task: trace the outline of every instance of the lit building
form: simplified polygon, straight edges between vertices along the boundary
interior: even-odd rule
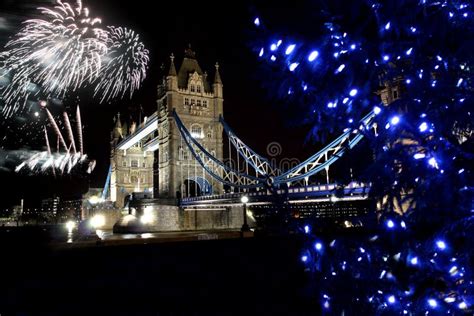
[[[223,147],[222,128],[219,122],[219,116],[223,114],[223,86],[219,71],[219,67],[217,63],[212,87],[208,82],[207,73],[202,71],[194,53],[189,47],[185,52],[185,56],[178,72],[176,72],[173,55],[171,59],[169,72],[158,87],[158,157],[158,191],[159,197],[175,197],[178,193],[184,196],[194,196],[212,193],[221,193],[223,187],[205,173],[189,151],[185,142],[181,140],[181,136],[172,116],[172,111],[175,110],[190,133],[212,155],[221,161],[223,157]]]
[[[124,129],[120,120],[120,115],[117,115],[116,122],[112,135],[111,169],[110,188],[110,199],[115,202],[117,206],[122,207],[126,204],[129,198],[133,192],[141,192],[146,191],[153,192],[153,167],[154,157],[153,152],[143,151],[143,142],[138,142],[133,146],[125,150],[120,150],[116,148],[117,145],[122,138],[127,135],[126,126]],[[133,124],[130,130],[131,135],[134,131]]]
[[[59,222],[65,222],[68,220],[79,220],[81,219],[82,209],[82,203],[83,203],[82,199],[76,199],[74,200],[64,200],[60,201],[59,206]]]
[[[173,117],[173,109],[177,113],[193,137],[213,156],[222,161],[223,155],[223,131],[218,119],[223,113],[223,87],[218,64],[215,65],[215,73],[212,85],[208,82],[207,73],[203,72],[195,56],[195,52],[187,48],[180,69],[176,71],[173,54],[171,57],[169,70],[158,87],[157,111],[138,125],[132,122],[129,131],[118,115],[112,134],[111,149],[110,197],[117,207],[124,207],[130,199],[133,193],[146,193],[146,196],[163,199],[174,199],[180,196],[194,196],[212,193],[222,193],[222,185],[206,174],[194,158],[182,139]],[[140,138],[130,146],[120,146],[134,137]]]
[[[58,213],[59,206],[60,200],[58,196],[50,198],[44,199],[41,202],[41,208],[42,212],[47,214],[52,217],[55,217]]]

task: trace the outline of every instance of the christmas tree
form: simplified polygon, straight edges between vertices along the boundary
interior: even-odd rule
[[[322,312],[333,315],[443,315],[472,314],[474,310],[473,268],[474,264],[473,167],[473,75],[473,5],[470,1],[399,0],[386,2],[362,1],[340,1],[308,3],[281,15],[267,14],[263,8],[254,18],[255,34],[254,50],[262,63],[261,73],[267,76],[270,72],[273,80],[265,82],[269,91],[279,91],[273,96],[292,106],[297,120],[311,126],[311,135],[317,140],[324,140],[332,133],[349,129],[361,131],[374,154],[373,161],[358,176],[359,181],[371,184],[371,198],[378,201],[378,231],[369,236],[341,237],[329,240],[312,235],[309,228],[301,229],[308,235],[308,247],[302,251],[301,260],[313,277]],[[359,121],[368,113],[377,114],[370,126],[360,126]]]

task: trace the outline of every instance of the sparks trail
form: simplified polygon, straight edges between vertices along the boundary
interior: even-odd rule
[[[74,154],[77,152],[73,135],[73,133],[70,122],[69,118],[66,112],[63,112],[64,122],[68,133],[68,137],[70,142],[70,146],[72,147]]]
[[[76,112],[76,121],[78,136],[80,153],[82,156],[83,152],[83,143],[82,128],[82,124],[81,120],[80,109],[78,105]]]
[[[63,136],[57,124],[52,115],[48,109],[46,109],[46,112],[48,116],[48,118],[58,138],[58,140],[61,144],[64,149],[69,152]],[[57,147],[59,148],[59,146]],[[59,151],[59,149],[57,150]]]
[[[45,108],[49,124],[53,129],[57,139],[57,148],[56,152],[52,153],[50,142],[46,125],[43,127],[46,147],[46,151],[30,151],[22,152],[18,155],[22,161],[15,168],[15,173],[27,169],[32,172],[39,172],[44,173],[50,169],[55,176],[59,171],[59,174],[70,173],[74,169],[87,164],[87,173],[90,173],[95,167],[95,161],[88,159],[86,154],[83,155],[82,132],[79,107],[77,107],[76,114],[76,119],[80,151],[78,152],[75,146],[74,135],[70,120],[66,112],[63,112],[64,125],[68,134],[69,144],[67,144],[58,124],[49,110]]]

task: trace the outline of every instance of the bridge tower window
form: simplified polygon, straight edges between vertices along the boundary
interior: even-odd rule
[[[179,147],[179,160],[188,160],[188,154],[186,148],[184,148],[180,146]]]
[[[190,90],[191,92],[195,92],[195,85],[193,84],[190,85]]]
[[[139,160],[132,160],[131,163],[131,167],[134,168],[138,168],[138,164],[139,166],[138,161]]]
[[[189,98],[184,98],[184,105],[187,106],[189,105]]]
[[[199,85],[196,86],[196,91],[199,93],[201,93],[201,86]]]
[[[197,101],[197,106],[200,107],[201,105],[201,101],[199,98]]]
[[[194,138],[203,138],[202,132],[202,128],[201,126],[197,124],[193,124],[191,127],[191,136]]]
[[[206,107],[207,109],[207,100],[203,100],[202,103],[203,107]]]

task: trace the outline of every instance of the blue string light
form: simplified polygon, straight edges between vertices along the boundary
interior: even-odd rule
[[[395,296],[394,295],[390,295],[387,299],[388,303],[393,304],[396,302]]]
[[[437,242],[436,240],[436,245],[438,249],[443,250],[447,249],[446,248],[446,243],[442,240],[438,240]]]
[[[309,225],[305,225],[304,228],[305,233],[308,234],[310,231],[310,226]]]
[[[355,241],[342,237],[327,244],[328,251],[324,251],[324,244],[304,231],[311,240],[301,260],[320,276],[318,286],[323,292],[333,291],[332,300],[327,296],[319,301],[326,314],[329,308],[336,315],[354,308],[354,315],[369,315],[384,313],[394,315],[455,314],[470,310],[469,298],[473,297],[472,270],[468,253],[456,250],[459,245],[436,229],[435,235],[450,239],[449,247],[444,239],[418,240],[412,236],[419,228],[416,221],[421,217],[429,225],[437,220],[436,203],[453,212],[458,212],[450,203],[442,204],[450,194],[459,200],[461,190],[457,190],[458,182],[468,191],[471,187],[472,172],[465,164],[468,159],[455,149],[452,125],[463,122],[472,123],[472,85],[469,72],[473,66],[472,54],[458,55],[459,49],[472,41],[471,27],[472,6],[449,0],[444,2],[423,1],[404,1],[376,3],[372,5],[373,16],[367,17],[380,23],[375,30],[344,29],[331,19],[317,39],[318,50],[314,50],[314,40],[307,45],[300,41],[301,36],[285,39],[285,50],[275,48],[274,69],[282,69],[288,76],[281,82],[285,89],[276,91],[309,91],[303,94],[292,93],[292,101],[304,102],[308,97],[316,135],[322,131],[348,128],[344,124],[357,122],[357,116],[372,110],[377,116],[374,121],[383,129],[374,128],[376,139],[368,132],[369,145],[374,147],[375,163],[385,163],[369,180],[375,179],[376,194],[381,200],[386,197],[387,203],[381,203],[380,233],[373,239]],[[391,198],[404,190],[407,185],[412,185],[407,191],[414,202],[406,203]],[[337,294],[344,288],[335,284],[354,285],[355,290],[348,286],[349,300]],[[421,285],[434,280],[443,283],[444,290]],[[432,188],[434,180],[443,183],[444,189],[436,191]],[[383,104],[373,101],[374,92],[384,97]],[[428,204],[429,213],[417,215],[418,208],[422,208]],[[257,46],[268,48],[275,36]],[[401,16],[398,7],[411,6],[414,10],[406,10]],[[372,91],[373,87],[386,87],[385,91]],[[448,41],[456,49],[447,48]],[[417,25],[406,23],[415,20]],[[363,37],[369,33],[374,37]],[[465,42],[457,43],[461,37]]]
[[[426,132],[424,131],[428,130],[428,124],[425,122],[424,122],[420,124],[418,128],[420,132]]]
[[[342,72],[345,67],[345,64],[342,64],[337,68],[336,73],[338,73]]]
[[[423,153],[417,153],[413,155],[414,159],[422,159],[426,157],[427,156]]]
[[[390,123],[393,125],[397,125],[400,121],[400,117],[399,116],[395,116],[390,119]]]
[[[299,65],[299,63],[295,62],[293,64],[292,62],[289,66],[289,69],[290,71],[294,71]]]
[[[429,300],[428,298],[428,303],[431,308],[436,308],[438,305],[437,301],[435,299],[431,298]]]
[[[292,44],[288,46],[285,52],[286,56],[287,55],[291,54],[294,50],[296,46],[295,44]]]
[[[315,50],[316,51],[313,51],[309,54],[308,59],[308,61],[312,62],[319,56],[319,52]]]

